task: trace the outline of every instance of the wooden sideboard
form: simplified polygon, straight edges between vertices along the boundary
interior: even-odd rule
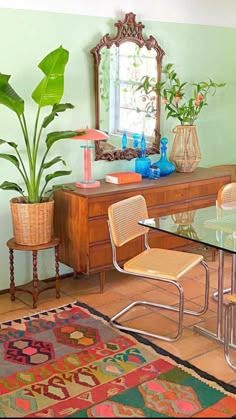
[[[54,197],[55,201],[54,214],[54,231],[56,236],[60,238],[59,261],[73,269],[75,273],[91,274],[98,272],[100,276],[100,286],[102,291],[104,285],[105,271],[112,268],[112,255],[107,226],[107,209],[113,203],[137,194],[143,195],[146,200],[150,217],[158,217],[167,213],[171,214],[180,211],[184,211],[216,204],[215,203],[217,193],[221,186],[231,181],[232,174],[228,171],[220,171],[216,169],[198,168],[192,173],[175,173],[157,180],[143,179],[141,183],[135,183],[124,185],[114,185],[101,180],[101,186],[97,188],[86,189],[74,188],[70,190],[60,190],[55,192]],[[150,235],[150,245],[168,248],[184,245],[188,241],[160,232],[152,231]],[[118,255],[119,260],[122,261],[135,255],[141,248],[141,242],[139,237],[130,244],[126,245]],[[67,185],[73,188],[73,183]]]

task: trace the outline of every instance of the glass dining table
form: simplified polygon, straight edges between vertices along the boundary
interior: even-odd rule
[[[218,281],[217,290],[213,296],[217,304],[217,310],[216,327],[214,332],[211,331],[198,325],[194,325],[194,330],[198,333],[218,342],[224,344],[224,337],[223,333],[224,327],[224,320],[223,316],[224,310],[224,294],[227,292],[236,293],[236,211],[226,211],[221,217],[217,216],[215,204],[214,206],[191,210],[163,216],[141,220],[139,220],[139,224],[154,230],[160,231],[184,238],[201,244],[207,247],[212,247],[218,249]],[[231,281],[231,285],[229,289],[224,288],[224,260],[225,252],[229,252],[232,258]]]

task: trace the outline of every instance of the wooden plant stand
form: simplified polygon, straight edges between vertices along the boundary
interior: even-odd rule
[[[14,301],[15,299],[15,291],[21,291],[26,292],[31,294],[33,298],[33,308],[36,308],[38,299],[40,293],[47,290],[52,289],[55,287],[56,291],[56,298],[60,298],[59,265],[59,258],[58,253],[60,240],[57,238],[52,239],[50,242],[44,244],[31,246],[29,245],[21,245],[16,243],[12,237],[6,244],[9,249],[10,273],[10,290],[11,300]],[[31,291],[29,284],[27,288],[23,286],[15,286],[14,275],[14,251],[32,251],[32,259],[33,275],[32,284],[33,286]],[[55,277],[55,284],[45,287],[39,290],[38,286],[39,282],[37,268],[38,263],[37,262],[38,251],[43,250],[49,249],[51,248],[55,248],[55,270],[56,274]]]

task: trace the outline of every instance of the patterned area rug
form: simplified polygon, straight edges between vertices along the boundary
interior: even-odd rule
[[[67,417],[81,418],[144,417],[223,417],[227,418],[236,416],[236,388],[221,382],[184,362],[137,335],[119,332],[108,324],[108,319],[84,304],[76,302],[56,309],[0,324],[0,335],[1,339],[0,358],[0,417],[62,418]]]

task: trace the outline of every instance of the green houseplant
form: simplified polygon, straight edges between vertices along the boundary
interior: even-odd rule
[[[215,95],[217,88],[225,87],[225,83],[216,83],[212,80],[189,84],[180,80],[172,64],[170,63],[163,68],[163,80],[159,81],[148,76],[143,76],[135,89],[140,92],[142,99],[144,105],[142,109],[137,109],[138,112],[144,112],[146,117],[155,117],[156,111],[155,107],[156,101],[156,97],[160,96],[165,107],[167,114],[166,118],[173,118],[179,122],[173,131],[175,135],[172,148],[170,155],[170,160],[176,165],[176,171],[183,172],[193,172],[201,160],[201,154],[196,129],[195,123],[200,113],[208,104],[208,94]]]
[[[208,106],[207,100],[209,94],[215,95],[217,88],[224,87],[226,83],[216,83],[212,80],[189,84],[181,81],[174,68],[172,63],[168,63],[163,69],[164,80],[158,81],[154,78],[147,76],[142,77],[138,86],[136,84],[136,90],[141,92],[142,100],[145,106],[136,110],[139,112],[144,112],[147,117],[155,117],[156,109],[155,110],[156,96],[157,95],[161,96],[167,114],[166,119],[171,117],[177,119],[181,125],[193,125],[197,119],[202,109]]]
[[[14,112],[19,123],[24,145],[20,152],[16,142],[0,139],[0,145],[8,146],[12,151],[11,153],[0,153],[0,158],[7,160],[14,166],[20,174],[23,182],[23,186],[12,181],[5,181],[1,183],[0,188],[4,190],[12,190],[18,192],[20,197],[11,199],[11,209],[13,213],[13,204],[21,204],[21,207],[25,212],[26,206],[32,210],[36,204],[41,205],[54,200],[49,200],[47,187],[50,181],[61,176],[69,175],[72,170],[52,170],[53,167],[59,163],[66,165],[64,159],[60,156],[48,159],[49,152],[56,142],[62,139],[71,138],[79,134],[74,130],[45,132],[49,125],[58,114],[74,107],[71,103],[60,103],[62,97],[64,92],[64,76],[65,70],[69,57],[69,52],[61,46],[52,51],[40,62],[38,66],[44,73],[44,77],[32,93],[32,97],[37,106],[35,119],[32,132],[30,135],[26,118],[24,106],[24,101],[14,90],[9,83],[10,75],[0,73],[0,104]],[[46,107],[51,107],[50,112],[47,114],[41,110]],[[62,188],[62,185],[55,185],[52,190]],[[44,241],[50,241],[49,235],[46,238],[38,239]],[[24,244],[28,244],[23,241],[15,239],[18,243]],[[14,221],[13,222],[14,237],[15,236]],[[43,174],[46,172],[45,178],[43,180]],[[29,239],[31,245],[34,240]],[[24,212],[23,218],[27,218]],[[35,218],[39,218],[38,214]]]

